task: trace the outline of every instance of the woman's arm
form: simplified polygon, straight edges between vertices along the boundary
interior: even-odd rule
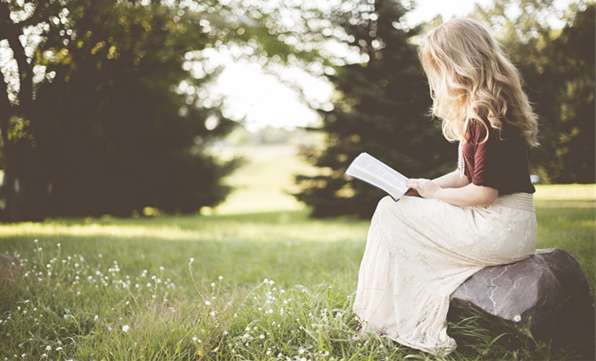
[[[471,183],[459,188],[439,188],[432,194],[432,198],[435,198],[451,204],[463,207],[474,206],[486,206],[493,202],[498,196],[498,190],[494,188],[485,186],[481,186]]]
[[[465,186],[469,183],[467,177],[460,177],[458,169],[456,169],[453,171],[436,178],[432,179],[426,179],[436,184],[440,187],[445,188],[457,188]],[[407,195],[422,197],[421,196],[418,191],[414,188],[411,188],[404,194]]]
[[[457,188],[465,186],[469,183],[467,177],[460,177],[458,169],[453,170],[453,171],[431,180],[436,183],[441,187],[444,188]]]
[[[494,188],[486,186],[482,186],[471,183],[458,188],[443,188],[430,179],[409,179],[406,186],[413,188],[424,198],[433,198],[441,200],[448,203],[462,207],[483,206],[490,204],[498,197],[498,190]]]

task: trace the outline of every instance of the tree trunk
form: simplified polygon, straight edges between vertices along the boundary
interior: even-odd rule
[[[42,208],[32,204],[33,195],[41,195],[40,189],[45,186],[37,182],[20,178],[27,177],[27,173],[20,176],[23,168],[36,164],[18,164],[19,160],[32,157],[26,157],[27,147],[16,143],[8,137],[11,117],[18,116],[32,123],[33,89],[33,61],[28,64],[24,46],[19,40],[24,24],[13,22],[10,17],[10,10],[7,4],[0,2],[0,39],[7,39],[18,67],[19,86],[18,105],[9,104],[6,82],[3,76],[0,88],[3,93],[0,97],[0,128],[3,144],[2,144],[5,160],[4,179],[2,187],[5,198],[5,205],[4,218],[10,221],[23,220],[39,220],[42,215],[38,211]]]
[[[4,161],[4,174],[1,191],[5,202],[4,209],[2,213],[2,218],[9,221],[15,219],[13,212],[14,212],[14,203],[16,194],[14,184],[14,177],[13,175],[14,169],[12,165],[13,153],[8,135],[10,119],[14,114],[14,109],[10,103],[8,97],[7,84],[1,71],[0,74],[0,134],[2,142],[1,148]]]

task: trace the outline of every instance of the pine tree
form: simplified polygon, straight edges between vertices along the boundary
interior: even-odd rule
[[[367,217],[371,215],[377,201],[383,196],[383,192],[359,180],[351,180],[343,174],[351,161],[361,152],[365,151],[393,167],[408,177],[419,178],[431,178],[455,169],[457,158],[457,146],[446,141],[441,133],[440,121],[427,116],[431,102],[427,81],[418,59],[415,46],[411,41],[420,31],[419,27],[408,29],[400,21],[408,9],[398,2],[389,0],[359,1],[351,11],[333,14],[334,22],[345,30],[350,45],[357,47],[367,60],[366,62],[336,66],[334,75],[327,75],[337,90],[331,111],[319,110],[324,124],[319,128],[308,128],[314,131],[323,131],[326,135],[326,142],[323,150],[307,149],[302,152],[308,161],[320,168],[320,173],[314,176],[298,175],[294,178],[301,190],[293,195],[313,208],[310,216],[319,217],[349,214]]]
[[[494,29],[498,40],[521,72],[525,90],[538,116],[539,128],[538,139],[542,146],[530,151],[530,168],[545,183],[593,183],[595,179],[594,123],[594,43],[594,14],[596,6],[579,1],[570,3],[566,9],[555,9],[552,0],[495,0],[490,6],[484,7],[477,5],[471,15]],[[567,24],[559,29],[542,20],[548,17],[556,18]],[[508,9],[523,9],[523,11],[508,11]]]

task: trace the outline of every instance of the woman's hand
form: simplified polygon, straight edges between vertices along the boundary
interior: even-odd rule
[[[407,187],[415,189],[422,197],[427,198],[433,198],[437,191],[442,188],[435,182],[429,179],[421,178],[412,178],[407,181],[406,185]]]
[[[416,197],[421,197],[421,195],[413,188],[409,188],[404,194],[404,195]]]

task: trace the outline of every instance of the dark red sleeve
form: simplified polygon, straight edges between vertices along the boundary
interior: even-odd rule
[[[472,126],[472,138],[475,145],[474,150],[474,167],[471,177],[471,182],[476,185],[487,186],[497,189],[499,188],[499,179],[500,175],[499,172],[506,168],[503,163],[504,159],[499,155],[502,155],[499,142],[494,131],[490,131],[490,136],[485,142],[481,143],[484,139],[486,135],[486,130],[483,125],[475,121]]]

